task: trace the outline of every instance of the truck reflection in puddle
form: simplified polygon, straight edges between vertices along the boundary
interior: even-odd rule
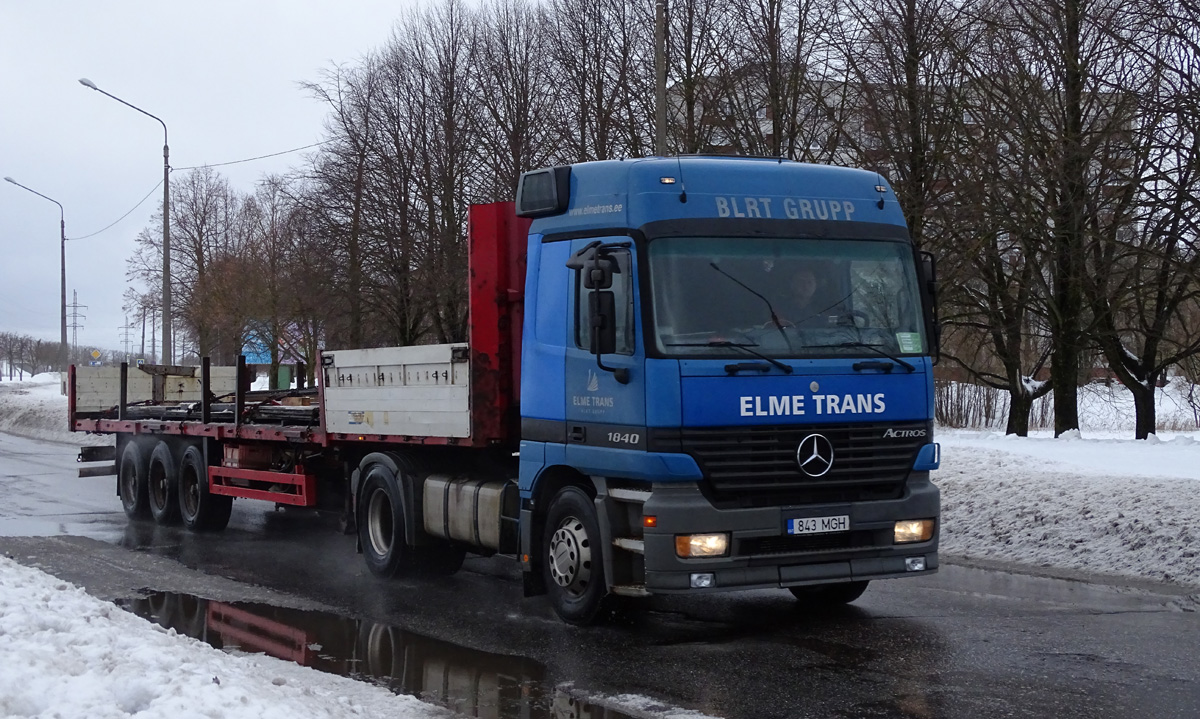
[[[546,683],[544,666],[527,658],[501,655],[475,650],[420,635],[392,626],[326,613],[247,603],[226,603],[184,594],[158,592],[132,600],[118,601],[119,605],[135,614],[224,650],[265,654],[323,671],[368,681],[447,708],[455,712],[484,719],[632,719],[627,713],[588,703]]]

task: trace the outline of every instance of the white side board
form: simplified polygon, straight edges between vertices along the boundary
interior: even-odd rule
[[[329,432],[356,434],[423,436],[464,438],[470,436],[471,416],[467,344],[446,344],[325,352],[325,361],[333,363],[322,368],[326,425]]]
[[[76,411],[82,413],[104,411],[117,406],[119,402],[120,384],[120,367],[104,367],[76,366]],[[198,367],[194,377],[174,375],[164,377],[163,404],[175,404],[186,402],[199,402],[201,398],[201,381]],[[154,376],[136,367],[129,367],[127,379],[127,404],[148,403],[153,399]],[[215,396],[232,395],[236,389],[236,367],[214,367],[210,368],[211,391]]]

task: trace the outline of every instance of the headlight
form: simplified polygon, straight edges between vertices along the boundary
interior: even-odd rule
[[[676,535],[675,540],[677,555],[682,558],[707,557],[713,557],[724,556],[728,549],[728,533],[716,533],[713,534]]]
[[[932,538],[935,524],[935,519],[923,519],[921,520],[906,520],[896,522],[894,528],[894,543],[897,544],[928,541]]]

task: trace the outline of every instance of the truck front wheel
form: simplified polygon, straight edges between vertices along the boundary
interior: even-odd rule
[[[142,450],[136,442],[131,441],[126,444],[121,456],[118,484],[118,492],[126,515],[131,519],[147,519],[150,515],[147,481],[147,464],[143,459]]]
[[[548,508],[543,539],[543,574],[548,596],[554,610],[563,621],[575,625],[586,625],[592,623],[600,613],[607,594],[598,521],[592,499],[578,487],[564,487],[555,497]]]

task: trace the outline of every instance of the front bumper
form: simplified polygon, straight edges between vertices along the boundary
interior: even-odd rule
[[[684,593],[761,588],[773,588],[811,584],[917,576],[936,572],[938,565],[937,547],[940,528],[940,492],[929,480],[928,472],[915,472],[909,477],[904,495],[900,499],[800,506],[723,509],[714,508],[694,483],[656,484],[642,511],[657,518],[657,527],[644,532],[645,590],[651,593]],[[731,548],[727,557],[682,559],[675,554],[675,535],[729,531]],[[789,518],[849,515],[849,532],[833,535],[787,536],[785,526]],[[936,518],[934,536],[927,542],[898,545],[891,543],[896,520]],[[712,573],[714,580],[712,588],[693,589],[690,577],[696,573]],[[925,570],[907,571],[906,558],[924,557]]]

